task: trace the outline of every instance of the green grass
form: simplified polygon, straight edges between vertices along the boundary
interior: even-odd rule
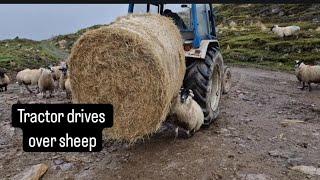
[[[320,17],[319,4],[304,5],[298,4],[285,4],[275,5],[253,4],[249,5],[227,4],[216,7],[217,23],[229,28],[219,30],[218,37],[224,59],[227,63],[270,69],[285,71],[292,71],[293,69],[295,60],[302,60],[308,63],[313,63],[320,60],[320,33],[314,30],[320,26],[320,22],[315,22],[314,19]],[[44,41],[34,41],[23,39],[16,39],[0,41],[0,67],[15,71],[25,68],[36,68],[50,64],[54,64],[61,60],[66,59],[73,45],[82,34],[88,30],[100,28],[103,25],[97,25],[84,29],[82,29],[75,33],[64,35],[60,35]],[[293,25],[297,25],[301,27],[301,31],[298,38],[293,37],[284,39],[279,38],[268,30],[275,24],[282,26]],[[254,24],[259,21],[263,22],[267,28],[267,32],[262,32],[260,28]],[[232,30],[227,26],[231,20],[237,23],[236,30]],[[58,41],[67,40],[66,49],[60,49]],[[271,12],[277,8],[282,14]]]
[[[37,68],[41,66],[45,66],[51,64],[55,64],[59,61],[67,57],[67,54],[58,49],[50,44],[50,42],[42,41],[33,41],[25,39],[15,39],[13,40],[8,40],[0,41],[0,67],[10,70],[19,70],[25,68]]]
[[[310,5],[275,5],[263,6],[258,4],[256,5],[245,6],[233,5],[222,5],[217,8],[219,24],[223,24],[224,26],[228,26],[228,22],[233,21],[237,23],[236,30],[231,30],[230,27],[222,29],[219,35],[219,39],[224,59],[227,63],[255,67],[285,71],[292,71],[296,60],[302,60],[308,63],[312,64],[320,60],[320,32],[314,31],[320,24],[314,23],[313,19],[318,16],[320,12],[316,10]],[[301,27],[301,30],[297,38],[293,37],[283,39],[279,38],[268,29],[275,24],[279,24],[280,26],[293,25],[297,25]],[[263,15],[263,10],[269,10],[272,8],[279,8],[287,15],[281,16],[277,14],[269,14]],[[259,27],[254,24],[258,21],[263,22],[267,28],[267,31],[263,32]],[[253,20],[253,24],[249,22]]]

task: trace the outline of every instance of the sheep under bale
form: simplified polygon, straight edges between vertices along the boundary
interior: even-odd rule
[[[298,26],[293,26],[279,27],[278,25],[274,25],[271,29],[271,31],[275,33],[278,36],[282,38],[285,37],[292,36],[296,34],[300,31],[300,27]]]
[[[38,85],[40,93],[42,93],[44,98],[46,97],[46,94],[48,90],[49,92],[49,96],[52,97],[52,93],[53,93],[55,87],[54,85],[54,81],[52,75],[51,70],[47,69],[43,69],[38,81]]]
[[[0,92],[7,91],[7,87],[10,82],[10,80],[8,76],[6,75],[4,71],[0,70]]]
[[[17,83],[19,84],[20,88],[20,92],[23,93],[22,85],[25,85],[26,89],[31,93],[33,93],[33,91],[28,87],[29,85],[34,86],[36,86],[37,90],[37,94],[39,92],[38,83],[38,81],[42,72],[45,69],[41,68],[39,69],[25,69],[21,71],[18,72],[16,76]]]
[[[180,127],[187,131],[188,138],[189,137],[199,130],[204,122],[204,115],[202,110],[199,104],[193,99],[194,95],[192,91],[193,90],[182,89],[179,94],[172,102],[172,104],[170,112],[170,116],[174,117],[173,124],[177,125],[176,130],[176,138],[178,135],[179,126]]]
[[[300,62],[296,75],[297,75],[298,80],[301,80],[302,84],[301,90],[302,88],[302,90],[306,87],[305,84],[306,82],[308,85],[309,91],[311,91],[312,90],[311,83],[320,83],[320,65],[316,65],[310,66],[312,65],[306,65],[302,62]]]
[[[114,122],[113,127],[105,130],[104,134],[113,139],[122,140],[132,142],[152,134],[158,130],[168,114],[171,100],[178,94],[183,82],[184,75],[186,70],[183,43],[180,33],[173,21],[166,17],[160,15],[150,14],[137,14],[121,17],[109,25],[95,30],[91,30],[82,35],[72,48],[71,54],[69,59],[70,77],[70,81],[72,92],[72,99],[73,103],[111,103],[114,107]]]

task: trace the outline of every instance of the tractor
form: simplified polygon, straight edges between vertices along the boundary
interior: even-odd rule
[[[203,126],[208,127],[217,117],[219,113],[219,104],[222,93],[227,93],[230,88],[230,80],[231,76],[230,69],[224,66],[223,58],[220,52],[220,48],[216,33],[214,11],[212,4],[184,4],[180,5],[166,4],[150,3],[148,4],[129,4],[128,13],[157,13],[172,18],[173,20],[180,30],[184,42],[183,46],[184,46],[186,62],[186,72],[183,83],[183,88],[193,90],[194,94],[194,98],[201,107],[205,117]]]

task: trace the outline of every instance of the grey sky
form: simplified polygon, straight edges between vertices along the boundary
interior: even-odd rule
[[[71,33],[75,32],[82,28],[88,27],[97,24],[105,24],[111,22],[118,16],[126,14],[128,5],[123,4],[121,5],[102,4],[96,5],[71,5],[63,4],[41,5],[32,4],[24,5],[6,5],[2,4],[0,7],[0,40],[5,39],[10,39],[19,36],[19,37],[37,40],[41,40],[50,38],[55,35]]]

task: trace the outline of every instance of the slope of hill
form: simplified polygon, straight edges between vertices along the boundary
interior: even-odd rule
[[[73,34],[61,35],[52,38],[47,40],[39,41],[35,41],[27,39],[21,39],[17,38],[8,40],[4,40],[0,41],[0,68],[3,68],[9,71],[17,71],[26,68],[37,68],[42,66],[46,66],[52,64],[57,64],[59,61],[67,59],[73,44],[84,32],[90,29],[94,29],[99,27],[102,25],[97,25],[89,28],[83,29]]]
[[[272,5],[250,4],[248,5],[228,5],[218,6],[216,10],[218,22],[218,32],[224,58],[229,63],[241,64],[288,71],[292,71],[295,60],[303,60],[311,64],[315,63],[320,60],[320,5]],[[269,30],[275,23],[281,26],[294,25],[301,26],[301,30],[297,37],[283,38],[278,37]]]
[[[254,66],[265,68],[291,71],[294,64],[294,60],[303,60],[310,64],[320,60],[320,4],[307,4],[268,5],[258,4],[235,5],[229,4],[227,5],[220,5],[216,7],[216,11],[218,28],[218,36],[225,61],[229,63]],[[96,29],[103,25],[95,25],[72,34],[60,35],[44,41],[35,41],[23,39],[16,39],[0,41],[0,67],[15,71],[27,67],[32,68],[56,63],[60,60],[66,59],[73,45],[80,36],[89,29]],[[275,24],[279,24],[280,26],[291,25],[297,25],[301,27],[301,31],[296,39],[296,37],[282,39],[270,32],[270,28]]]

